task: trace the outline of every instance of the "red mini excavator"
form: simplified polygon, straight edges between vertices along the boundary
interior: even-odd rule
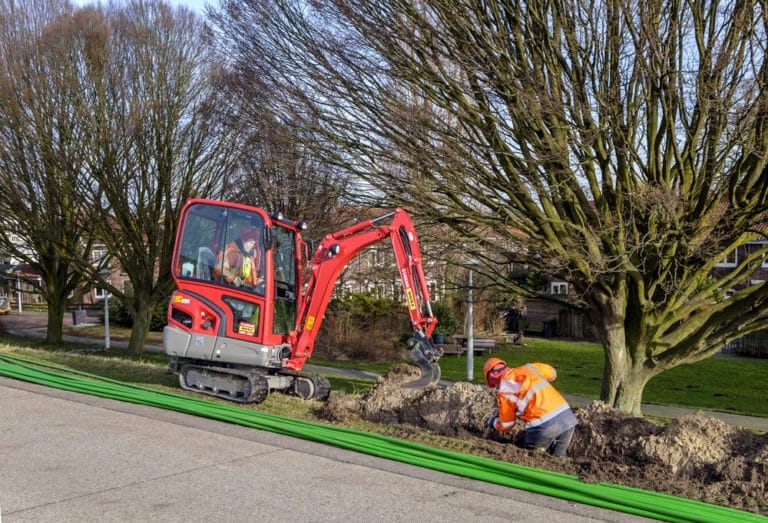
[[[176,241],[172,266],[178,289],[171,297],[163,340],[165,352],[171,356],[170,369],[179,374],[181,388],[241,403],[263,402],[271,389],[310,399],[326,400],[330,392],[330,383],[325,377],[301,371],[314,349],[315,340],[339,275],[350,260],[367,247],[382,240],[391,239],[412,323],[413,335],[409,342],[411,359],[421,368],[421,376],[403,386],[414,388],[437,383],[440,377],[438,361],[443,352],[431,342],[431,334],[438,322],[432,313],[417,236],[408,213],[399,208],[375,219],[370,219],[324,237],[310,260],[308,244],[300,238],[306,224],[286,219],[279,213],[269,214],[261,209],[228,202],[194,199],[185,204]]]

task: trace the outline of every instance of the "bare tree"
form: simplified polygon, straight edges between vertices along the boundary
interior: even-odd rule
[[[80,94],[81,41],[75,36],[86,31],[72,15],[71,5],[63,1],[41,0],[22,2],[2,0],[0,4],[0,169],[5,190],[0,203],[1,220],[0,243],[4,251],[23,261],[40,278],[20,276],[35,287],[48,304],[47,341],[58,343],[62,341],[62,323],[64,312],[83,295],[85,277],[74,268],[89,252],[92,238],[85,234],[86,216],[78,181],[85,164],[83,145],[87,132],[77,116],[84,110]]]
[[[224,195],[228,199],[264,208],[270,211],[280,211],[288,218],[306,221],[311,227],[310,233],[317,239],[327,232],[340,228],[347,216],[342,212],[347,201],[348,177],[337,168],[324,162],[294,134],[289,126],[284,125],[268,114],[263,114],[257,121],[247,120],[258,128],[251,136],[243,129],[243,149],[240,155],[241,162],[227,178]],[[247,113],[238,113],[238,123],[242,125]]]
[[[216,40],[220,61],[228,70],[226,85],[233,125],[242,138],[241,164],[228,176],[225,185],[225,198],[264,208],[270,211],[279,211],[291,219],[302,220],[311,226],[309,233],[317,239],[326,233],[340,228],[347,218],[344,209],[354,197],[347,192],[350,187],[349,172],[325,162],[315,153],[312,143],[322,138],[297,125],[303,123],[303,118],[296,122],[294,114],[302,109],[295,106],[286,111],[279,98],[283,94],[271,90],[269,85],[263,82],[250,58],[231,52],[236,40],[244,29],[239,21],[232,20],[215,9],[209,9],[209,19],[216,29]]]
[[[88,71],[83,91],[91,106],[90,121],[91,136],[87,170],[91,191],[90,204],[93,210],[93,230],[130,280],[130,289],[122,289],[104,280],[101,285],[122,300],[132,314],[134,322],[129,345],[129,352],[140,353],[143,349],[154,307],[168,298],[174,286],[170,261],[182,205],[191,197],[220,197],[223,177],[237,162],[237,138],[232,129],[223,125],[218,106],[227,107],[217,84],[220,70],[213,58],[209,32],[200,18],[186,8],[173,8],[159,0],[132,0],[87,10],[105,27],[104,38],[91,42],[88,52]]]
[[[768,182],[766,170],[767,114],[766,2],[655,2],[645,4],[620,0],[582,1],[366,0],[277,0],[251,1],[225,0],[221,10],[241,28],[232,51],[252,60],[264,81],[283,94],[284,106],[314,107],[306,126],[324,137],[329,160],[361,176],[391,198],[458,230],[481,247],[570,283],[599,332],[606,356],[601,399],[623,410],[639,414],[643,389],[651,378],[672,367],[709,357],[731,339],[768,326],[765,310],[768,283],[739,286],[768,251],[759,245],[726,274],[713,276],[715,266],[738,247],[763,238]],[[724,289],[738,289],[729,299],[717,298]]]

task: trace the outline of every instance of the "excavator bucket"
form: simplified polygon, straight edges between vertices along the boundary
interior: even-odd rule
[[[411,348],[410,353],[411,359],[418,365],[421,370],[421,376],[414,380],[404,383],[401,387],[415,389],[437,384],[441,377],[441,370],[437,362],[443,351],[436,347],[427,338],[422,335],[417,335],[418,337],[411,338],[408,343]]]

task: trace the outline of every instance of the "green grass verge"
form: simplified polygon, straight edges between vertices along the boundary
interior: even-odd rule
[[[693,364],[676,367],[651,380],[644,391],[643,402],[649,403],[768,417],[768,405],[763,399],[768,396],[768,360],[724,357],[714,357]],[[79,370],[127,382],[176,390],[176,377],[167,371],[168,358],[165,354],[144,353],[141,358],[129,358],[120,348],[105,352],[98,344],[90,345],[68,343],[51,346],[41,340],[0,335],[0,351],[11,351],[21,356],[66,366]],[[510,366],[536,361],[552,364],[558,371],[557,386],[563,393],[597,399],[600,394],[604,357],[601,347],[593,343],[549,339],[527,338],[524,346],[498,344],[492,355],[504,359]],[[443,379],[454,381],[466,381],[468,372],[467,356],[445,355],[440,361]],[[369,380],[334,376],[328,376],[334,390],[352,394],[361,394],[374,384]],[[359,369],[384,374],[393,362],[377,363],[327,361],[312,358],[309,362],[316,365]],[[473,382],[482,384],[482,366],[488,354],[473,357]]]

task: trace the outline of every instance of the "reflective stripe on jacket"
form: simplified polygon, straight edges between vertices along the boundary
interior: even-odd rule
[[[499,409],[499,418],[496,424],[496,429],[500,431],[510,430],[518,417],[525,423],[526,428],[540,425],[553,418],[570,407],[564,397],[549,383],[557,377],[555,369],[550,365],[542,363],[530,363],[519,367],[508,369],[502,376],[497,393],[497,398]]]
[[[224,251],[218,255],[214,272],[215,277],[223,276],[226,283],[231,283],[236,277],[240,277],[245,285],[254,286],[259,283],[261,279],[258,274],[260,269],[260,252],[254,249],[253,256],[244,256],[241,249],[241,245],[239,241],[233,241],[226,246]]]

